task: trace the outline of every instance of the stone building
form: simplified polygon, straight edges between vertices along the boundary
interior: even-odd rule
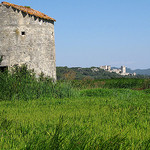
[[[109,72],[113,72],[123,76],[126,76],[130,75],[134,76],[137,74],[135,73],[131,74],[133,73],[127,73],[126,71],[126,67],[125,66],[121,66],[121,69],[111,69],[111,66],[104,65],[106,66],[100,66],[100,69],[102,69]]]
[[[125,74],[126,72],[126,67],[125,66],[121,66],[121,73]]]
[[[104,66],[100,66],[100,69],[107,70],[105,71],[110,71],[111,70],[111,66],[109,64],[108,66],[106,65]]]
[[[55,54],[55,50],[54,27],[54,23],[56,20],[38,11],[34,10],[29,7],[25,6],[21,6],[13,4],[6,2],[2,2],[0,5],[0,55],[3,59],[0,65],[0,69],[9,68],[12,66],[17,65],[25,64],[27,65],[29,69],[34,69],[35,72],[37,76],[42,72],[47,76],[49,76],[54,79],[56,79],[56,73]]]

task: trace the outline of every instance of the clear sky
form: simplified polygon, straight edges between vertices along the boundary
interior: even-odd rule
[[[150,0],[5,0],[8,2],[13,3],[18,5],[29,6],[44,13],[53,18],[56,19],[55,28],[56,54],[56,66],[81,67],[89,67],[94,66],[109,65],[117,67],[124,65],[132,69],[137,69],[150,68]]]

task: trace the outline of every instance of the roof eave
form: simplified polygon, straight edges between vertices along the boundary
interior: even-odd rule
[[[40,15],[31,14],[30,12],[17,8],[19,7],[17,6],[21,7],[25,7],[23,6],[22,6],[17,5],[6,2],[1,2],[0,7],[2,5],[11,7],[23,12],[27,14],[29,14],[39,18],[44,19],[49,21],[53,21],[56,22],[56,20],[44,14],[45,16],[47,17],[40,17]],[[42,13],[38,11],[36,12],[38,12],[42,14],[43,16],[43,13]],[[31,10],[32,10],[36,11],[37,10],[35,10],[31,8]]]

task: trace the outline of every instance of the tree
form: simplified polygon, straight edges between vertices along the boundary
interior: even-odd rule
[[[64,74],[65,79],[68,80],[74,80],[76,77],[76,72],[71,70],[70,71]]]

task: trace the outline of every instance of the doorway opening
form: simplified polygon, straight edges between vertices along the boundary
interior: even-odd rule
[[[8,66],[0,66],[0,72],[4,72],[8,70]]]

